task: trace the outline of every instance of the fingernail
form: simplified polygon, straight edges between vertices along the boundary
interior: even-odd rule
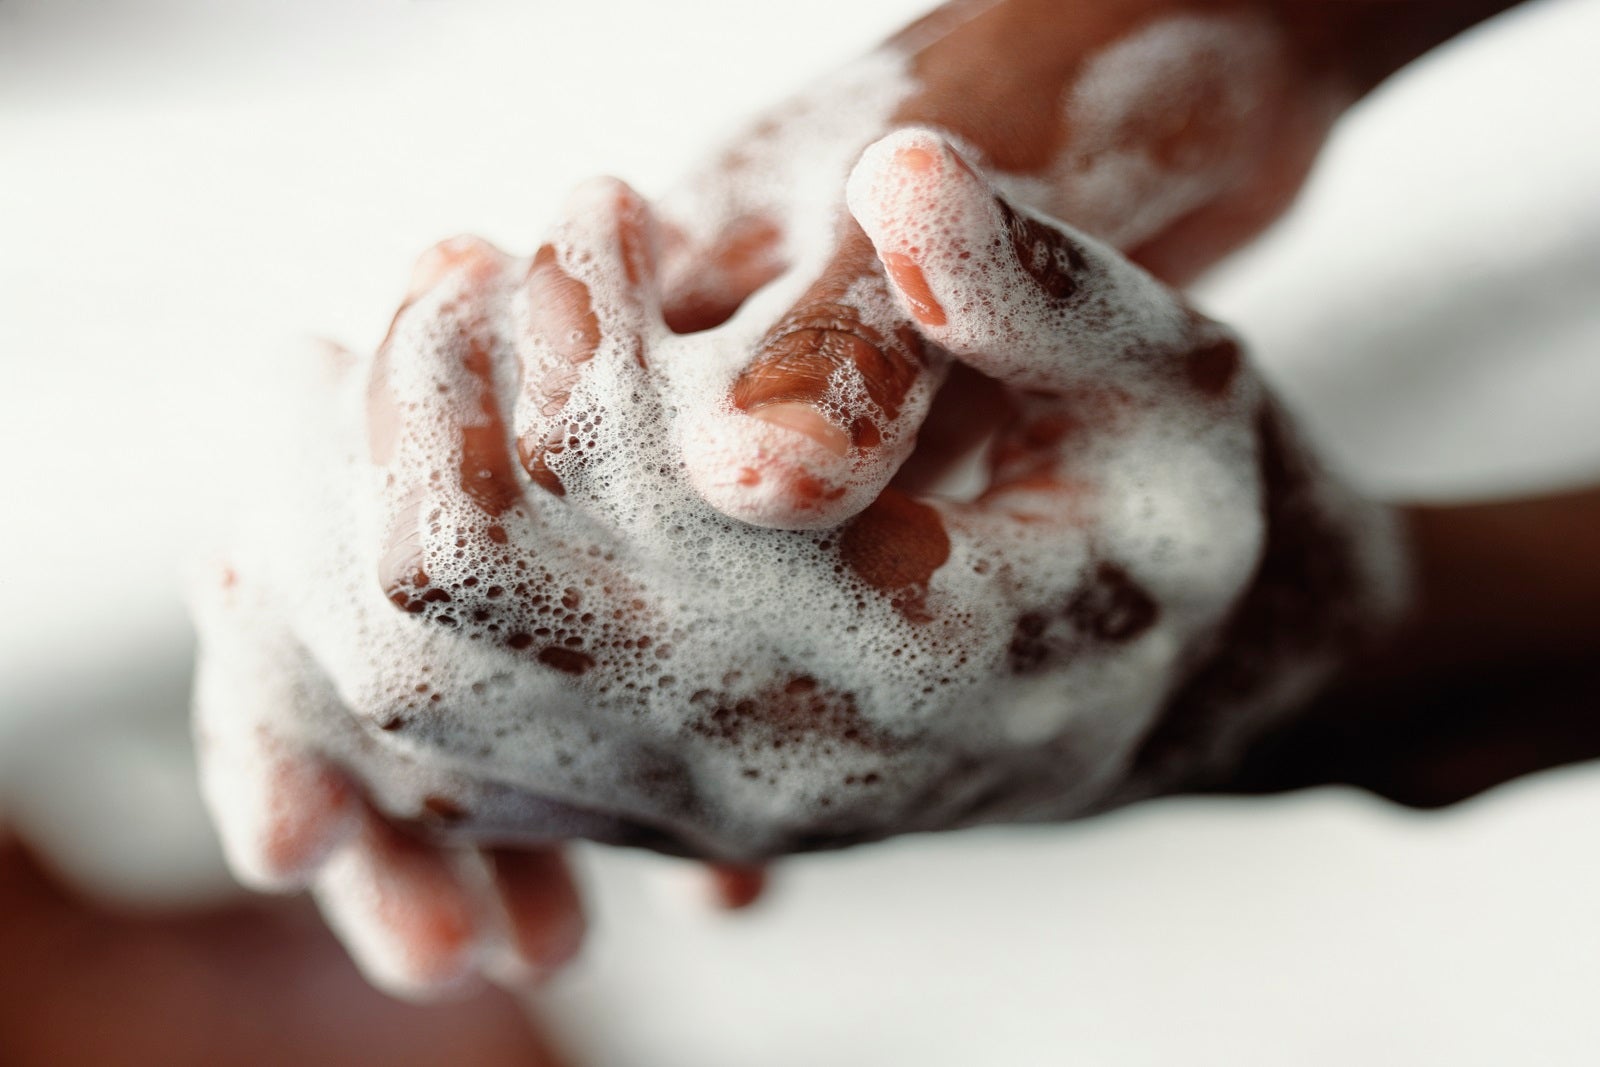
[[[915,172],[924,173],[934,170],[938,165],[938,159],[935,154],[923,148],[913,146],[899,149],[895,154],[895,161],[898,166]]]
[[[850,441],[845,431],[836,426],[814,407],[798,402],[774,403],[751,411],[750,415],[766,422],[803,435],[837,456],[844,456],[849,451]]]
[[[934,294],[920,266],[910,257],[903,253],[884,253],[881,258],[887,272],[908,303],[915,318],[925,326],[942,326],[947,324],[946,313]]]

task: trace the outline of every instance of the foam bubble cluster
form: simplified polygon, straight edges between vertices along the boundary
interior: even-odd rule
[[[708,422],[741,417],[727,407],[728,384],[755,335],[741,323],[687,336],[668,331],[651,309],[646,265],[629,269],[628,219],[641,205],[616,182],[588,188],[553,240],[528,260],[509,258],[481,243],[454,242],[432,253],[381,351],[335,386],[284,497],[271,500],[234,562],[238,584],[211,620],[247,658],[280,641],[271,664],[238,664],[239,685],[265,669],[294,679],[295,694],[261,713],[273,729],[355,771],[382,810],[469,833],[539,840],[581,834],[734,860],[991,818],[1073,814],[1106,790],[1249,585],[1267,536],[1259,455],[1260,390],[1223,335],[1101,245],[1001,204],[932,132],[907,131],[867,153],[851,197],[880,250],[903,245],[947,321],[924,330],[967,362],[1027,389],[990,445],[986,485],[966,502],[886,490],[844,523],[821,530],[768,529],[730,518],[705,501],[686,471]],[[765,448],[807,446],[776,426]],[[207,658],[225,658],[228,643],[207,635]]]
[[[196,596],[203,651],[197,709],[210,797],[238,869],[262,885],[318,884],[336,918],[392,987],[436,986],[478,959],[474,930],[492,913],[530,967],[560,955],[566,935],[523,920],[501,884],[516,862],[481,850],[586,837],[741,864],[788,852],[997,820],[1064,818],[1162,787],[1227,758],[1232,741],[1149,757],[1159,723],[1232,707],[1239,738],[1305,694],[1392,603],[1396,555],[1382,514],[1340,490],[1304,456],[1229,335],[1103,242],[1023,205],[983,173],[984,153],[935,127],[900,128],[858,152],[912,90],[903,62],[884,52],[723,168],[738,195],[671,201],[665,222],[620,181],[593,181],[574,194],[545,242],[521,259],[469,238],[443,243],[419,261],[409,294],[379,350],[300,388],[282,451],[226,564]],[[989,416],[947,391],[941,400],[978,431],[963,451],[978,483],[956,496],[896,481],[952,364],[977,372],[1003,397]],[[1262,602],[1304,606],[1270,616],[1304,638],[1281,646],[1234,641]],[[380,900],[395,886],[452,886],[417,914]],[[413,854],[391,824],[411,824],[470,855]],[[703,278],[686,274],[695,249],[719,250]],[[1202,683],[1219,660],[1247,666]],[[1306,597],[1306,569],[1331,578]]]

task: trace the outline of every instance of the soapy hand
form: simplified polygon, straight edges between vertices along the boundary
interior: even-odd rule
[[[465,238],[425,255],[388,337],[370,362],[342,355],[234,552],[196,597],[203,646],[196,708],[207,792],[236,870],[263,887],[309,886],[371,977],[396,992],[431,993],[484,971],[523,981],[570,958],[583,930],[578,895],[556,846],[577,837],[709,859],[726,902],[750,899],[761,861],[780,854],[984,822],[1067,818],[1222,776],[1247,742],[1301,701],[1396,608],[1398,563],[1384,513],[1340,490],[1310,461],[1230,338],[1156,278],[1183,279],[1252,234],[1286,204],[1348,88],[1314,75],[1272,5],[1196,6],[1154,0],[1077,8],[1013,1],[948,7],[765,121],[654,209],[619,181],[595,181],[575,193],[547,240],[523,260]]]
[[[311,465],[291,479],[299,501],[279,500],[203,597],[198,717],[207,792],[237,869],[257,885],[308,885],[375,980],[403,992],[451,987],[479,968],[522,979],[558,968],[578,947],[582,912],[556,844],[576,836],[708,859],[744,894],[738,872],[785,853],[986,822],[1066,818],[1172,785],[1173,767],[1145,768],[1140,750],[1164,718],[1222,699],[1236,731],[1279,710],[1282,693],[1312,687],[1352,638],[1339,628],[1299,625],[1293,655],[1224,647],[1222,632],[1256,596],[1284,505],[1310,511],[1289,554],[1316,553],[1336,585],[1264,593],[1367,620],[1383,613],[1373,589],[1386,547],[1381,521],[1327,484],[1296,450],[1229,334],[1104,244],[1007,199],[939,133],[913,127],[870,146],[848,179],[850,217],[872,259],[839,305],[863,347],[898,335],[928,384],[954,363],[945,445],[965,436],[975,485],[941,493],[960,447],[937,448],[885,490],[878,467],[828,463],[810,427],[762,419],[758,450],[738,456],[717,441],[730,381],[773,329],[751,314],[684,336],[660,314],[656,222],[638,195],[609,179],[584,186],[534,256],[516,260],[476,240],[447,241],[420,261],[407,302],[370,365],[345,368]],[[816,529],[773,529],[727,518],[701,499],[722,483],[766,497],[791,527],[812,499],[852,501],[846,521]],[[1243,653],[1261,678],[1195,696],[1201,666]],[[1187,745],[1188,772],[1211,763],[1220,734]],[[803,479],[832,471],[819,493]]]

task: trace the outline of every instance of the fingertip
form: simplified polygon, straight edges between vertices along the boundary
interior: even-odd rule
[[[911,450],[919,423],[947,365],[942,353],[931,346],[895,304],[868,235],[846,219],[832,256],[814,281],[766,333],[730,386],[726,407],[707,413],[694,423],[684,442],[691,479],[703,497],[721,512],[750,524],[797,530],[824,528],[842,521],[868,505]]]
[[[598,176],[586,180],[575,187],[568,197],[563,212],[563,218],[574,220],[600,220],[610,230],[629,287],[654,286],[656,280],[658,237],[655,216],[646,199],[622,179],[610,176]]]
[[[929,127],[906,127],[889,133],[865,149],[847,180],[846,196],[849,209],[869,232],[886,224],[911,222],[910,213],[934,211],[955,192],[987,189],[987,184],[947,138]]]
[[[891,131],[870,144],[863,150],[852,176],[853,180],[865,174],[897,169],[916,174],[934,174],[940,171],[949,163],[954,151],[948,139],[938,130],[925,126],[905,126]]]
[[[683,446],[690,482],[708,504],[729,517],[757,526],[797,530],[822,528],[832,525],[865,504],[854,499],[860,494],[849,454],[836,449],[837,440],[824,444],[811,434],[784,421],[808,423],[811,415],[799,411],[807,405],[794,404],[765,407],[771,419],[737,411],[713,416],[690,432]]]
[[[475,971],[475,927],[471,897],[450,856],[443,849],[405,836],[373,813],[367,811],[361,833],[338,851],[319,873],[313,889],[321,911],[369,982],[395,996],[412,1000],[429,1000],[464,992],[471,988]]]
[[[534,253],[522,285],[528,308],[526,325],[527,337],[552,358],[558,367],[576,366],[592,359],[599,349],[604,337],[601,321],[597,313],[591,287],[564,264],[556,243],[546,242]]]
[[[898,148],[895,152],[894,159],[896,166],[906,170],[919,173],[929,173],[939,166],[938,156],[928,148],[916,145]]]
[[[578,887],[562,851],[554,848],[496,849],[486,855],[499,908],[506,921],[511,960],[501,960],[500,978],[521,985],[543,981],[559,971],[577,957],[587,933],[587,921]]]
[[[422,253],[414,265],[408,284],[406,298],[410,300],[433,288],[451,275],[464,271],[472,281],[482,281],[500,268],[509,257],[486,240],[472,235],[461,235],[440,242]]]
[[[578,182],[570,189],[564,204],[563,217],[578,218],[596,209],[615,213],[625,204],[643,205],[643,197],[623,179],[610,175],[593,175]]]
[[[667,330],[660,313],[658,273],[658,227],[648,202],[626,183],[610,176],[587,179],[568,194],[560,219],[529,261],[525,278],[513,299],[513,349],[522,373],[513,420],[519,460],[529,479],[555,496],[564,496],[568,488],[551,463],[564,449],[570,420],[567,403],[589,383],[650,374],[652,341]]]
[[[285,892],[304,887],[333,852],[356,834],[359,828],[359,801],[353,787],[338,770],[280,740],[247,728],[246,735],[232,741],[208,735],[201,740],[202,780],[229,867],[241,884],[258,891]]]
[[[924,329],[939,330],[950,323],[951,272],[962,269],[961,255],[974,236],[994,229],[988,217],[992,195],[987,185],[948,141],[933,130],[912,127],[894,132],[867,148],[850,177],[846,193],[850,210],[868,236],[903,309]]]
[[[261,841],[258,873],[281,886],[302,887],[335,850],[359,832],[359,801],[354,788],[341,772],[320,762],[296,767],[282,766],[276,772],[281,776],[274,788],[279,810],[274,812]]]
[[[723,910],[738,911],[751,907],[764,895],[768,882],[767,868],[757,865],[709,864],[708,868],[712,898],[715,904]]]

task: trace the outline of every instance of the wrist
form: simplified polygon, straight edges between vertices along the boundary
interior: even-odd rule
[[[1168,699],[1160,719],[1142,742],[1126,783],[1106,807],[1161,794],[1238,788],[1280,770],[1283,762],[1261,758],[1284,735],[1300,736],[1299,726],[1322,696],[1393,641],[1405,618],[1416,586],[1413,550],[1401,516],[1392,508],[1358,495],[1325,470],[1300,439],[1277,404],[1268,403],[1259,418],[1259,460],[1264,538],[1255,573],[1218,633]]]
[[[1259,0],[1283,26],[1311,68],[1341,87],[1351,100],[1361,97],[1398,70],[1457,35],[1517,4],[1520,0]]]

